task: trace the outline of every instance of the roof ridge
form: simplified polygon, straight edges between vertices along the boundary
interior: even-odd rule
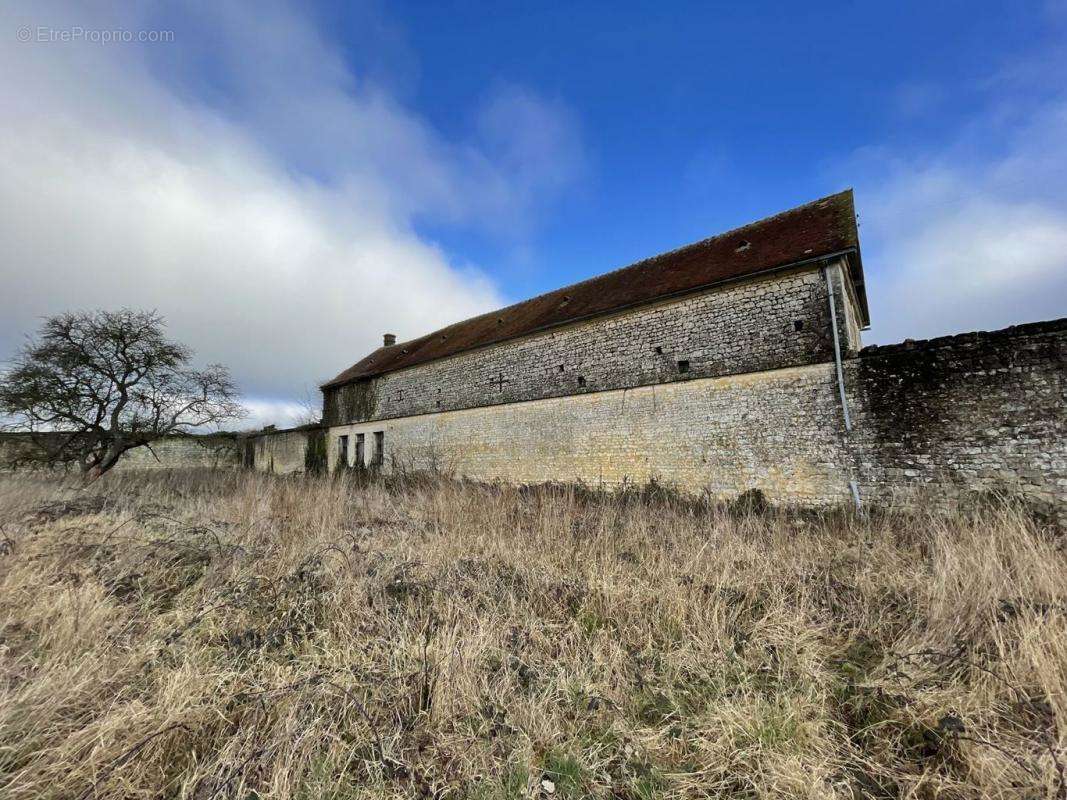
[[[479,319],[490,317],[527,304],[533,303],[546,297],[581,286],[593,281],[598,281],[617,273],[653,262],[666,257],[678,254],[739,233],[745,230],[771,221],[781,217],[853,192],[851,187],[793,207],[711,236],[617,267],[556,289],[553,289],[496,309],[466,318],[405,341],[388,346],[380,346],[369,355],[385,350],[392,350],[433,337],[453,327],[463,325]]]
[[[322,386],[326,388],[447,357],[476,347],[493,345],[559,325],[714,285],[721,282],[805,262],[832,254],[852,253],[850,265],[865,314],[865,307],[853,192],[850,187],[705,238],[467,318],[395,344],[380,346]]]

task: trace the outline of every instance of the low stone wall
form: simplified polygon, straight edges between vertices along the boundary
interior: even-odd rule
[[[264,472],[283,474],[319,471],[325,469],[325,455],[322,429],[316,426],[305,426],[300,428],[245,434],[221,434],[198,436],[169,436],[152,443],[151,448],[138,448],[128,451],[114,469],[236,468],[242,466]],[[34,444],[30,435],[23,433],[0,433],[0,470],[10,470],[18,464],[17,458]],[[30,468],[25,463],[18,468]]]
[[[114,469],[234,468],[242,464],[241,444],[236,434],[219,434],[200,436],[175,436],[165,437],[153,443],[151,448],[137,448],[126,453]],[[0,469],[9,469],[11,464],[22,452],[33,446],[31,438],[24,433],[0,433]]]
[[[322,471],[325,467],[325,457],[323,431],[319,426],[305,426],[297,428],[284,430],[266,431],[249,436],[246,443],[246,465],[258,471],[280,474],[287,474]]]

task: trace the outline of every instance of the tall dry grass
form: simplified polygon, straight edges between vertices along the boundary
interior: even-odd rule
[[[360,485],[346,478],[290,480],[234,472],[111,476],[85,492],[31,476],[0,481],[0,795],[6,798],[171,797],[175,798],[522,797],[1063,797],[1067,716],[1067,558],[1062,541],[1006,504],[967,518],[736,513],[650,491],[603,498],[570,487],[521,490],[434,481]]]

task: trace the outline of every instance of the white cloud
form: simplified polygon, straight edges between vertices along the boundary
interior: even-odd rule
[[[1067,99],[1054,97],[1020,104],[991,100],[987,109],[962,126],[956,137],[934,152],[910,153],[884,146],[867,148],[853,155],[839,175],[855,183],[873,324],[864,341],[881,343],[985,329],[1063,316],[1067,307],[1067,153],[1061,144],[1067,140]]]
[[[520,86],[512,84],[498,84],[488,95],[477,118],[479,145],[499,167],[505,180],[500,195],[494,202],[520,208],[530,207],[542,196],[552,197],[569,185],[584,171],[584,161],[576,122],[565,106],[558,101],[549,101]],[[510,219],[519,225],[520,232],[526,227],[521,220],[529,215],[510,214]]]
[[[311,409],[307,406],[297,402],[246,397],[243,402],[248,415],[237,422],[233,422],[220,426],[224,429],[257,430],[272,424],[280,428],[291,427],[319,420],[319,417],[310,414]]]
[[[200,360],[226,362],[250,397],[283,399],[257,401],[257,421],[293,414],[287,403],[377,346],[385,330],[407,338],[503,302],[490,281],[413,232],[420,217],[519,233],[578,167],[581,153],[576,126],[563,109],[518,88],[509,90],[543,136],[496,128],[491,142],[477,125],[466,142],[449,142],[381,87],[350,71],[341,56],[314,26],[287,5],[265,3],[241,14],[232,5],[195,5],[176,25],[173,44],[9,43],[0,49],[0,103],[6,134],[0,140],[0,252],[4,289],[0,301],[0,359],[45,315],[67,308],[130,306],[156,308],[168,319],[172,335],[196,348]],[[114,5],[97,5],[90,16],[74,7],[34,5],[0,10],[0,28],[9,33],[21,26],[123,28],[168,27]],[[492,119],[498,98],[493,95],[484,112]]]

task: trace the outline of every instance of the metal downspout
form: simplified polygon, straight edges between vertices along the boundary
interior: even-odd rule
[[[852,429],[850,414],[846,396],[837,322],[836,306],[828,268],[824,264],[822,271],[827,288],[834,348],[835,365],[839,392],[846,433],[850,433]],[[859,508],[861,504],[857,481],[849,479],[849,486],[855,506]]]

